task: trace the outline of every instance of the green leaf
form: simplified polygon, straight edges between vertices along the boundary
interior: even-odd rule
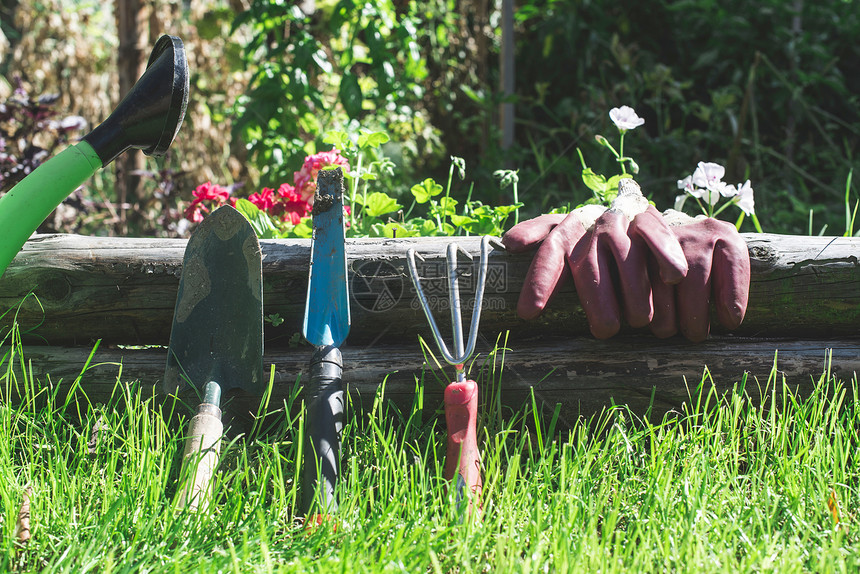
[[[439,215],[454,215],[457,211],[457,205],[458,201],[452,197],[444,197],[440,199],[438,204],[434,206],[436,210]]]
[[[412,186],[411,192],[415,198],[417,203],[422,204],[427,202],[434,196],[441,194],[443,190],[443,186],[437,183],[431,178],[427,178],[422,183]]]
[[[501,217],[505,217],[517,210],[518,208],[523,206],[522,202],[514,205],[506,205],[498,206],[494,208],[494,212],[497,216]]]
[[[237,200],[236,209],[248,220],[258,237],[262,239],[267,239],[274,238],[279,229],[270,216],[258,208],[248,200],[241,198]]]
[[[323,142],[334,146],[340,149],[344,149],[351,143],[348,135],[346,132],[338,131],[330,131],[325,134],[323,138]]]
[[[435,234],[445,236],[453,236],[457,229],[451,224],[447,222],[443,222],[442,227],[442,231]]]
[[[607,184],[606,179],[603,175],[594,173],[592,169],[587,167],[582,170],[582,177],[583,183],[591,190],[596,193],[602,195],[605,193]]]
[[[299,224],[295,225],[293,229],[293,233],[295,237],[302,238],[308,238],[312,237],[313,230],[312,227],[312,219],[309,217],[301,220]]]
[[[470,233],[482,235],[500,234],[494,218],[489,216],[485,216],[477,219],[477,220],[465,227]]]
[[[386,132],[365,132],[358,136],[358,146],[360,149],[371,148],[375,148],[391,140]]]
[[[383,237],[392,238],[415,237],[420,236],[419,230],[407,228],[400,224],[395,222],[384,224],[383,231]]]
[[[372,217],[376,217],[399,210],[403,207],[394,199],[382,192],[375,192],[367,196],[364,202],[364,207],[363,214],[368,215]]]
[[[421,236],[431,236],[435,235],[437,229],[435,221],[431,220],[417,218],[409,221],[415,222]]]
[[[474,202],[476,205],[472,207],[472,215],[476,217],[493,217],[493,211],[491,207],[486,205],[481,204],[478,202]]]
[[[363,97],[357,77],[353,74],[347,73],[342,76],[339,91],[339,98],[347,114],[351,119],[355,119],[361,114],[362,108]]]
[[[632,174],[618,174],[609,178],[606,182],[606,191],[615,191],[617,196],[618,185],[621,179],[632,178]]]
[[[477,220],[473,218],[468,216],[458,215],[451,215],[451,221],[455,226],[459,227],[463,227],[468,225],[477,221]]]

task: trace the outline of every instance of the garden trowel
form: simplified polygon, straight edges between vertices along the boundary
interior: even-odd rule
[[[196,397],[199,407],[190,424],[183,461],[183,476],[193,473],[180,490],[180,506],[205,507],[210,489],[210,479],[218,461],[220,441],[223,431],[220,404],[222,395],[261,396],[265,390],[262,369],[263,333],[261,250],[256,234],[244,216],[230,206],[222,206],[204,219],[189,239],[185,252],[170,338],[163,390],[168,394]]]
[[[341,168],[319,171],[312,215],[313,227],[309,283],[303,327],[303,335],[315,348],[310,364],[310,379],[305,387],[306,415],[302,491],[302,511],[306,518],[315,515],[318,519],[336,511],[335,486],[338,476],[341,431],[343,426],[344,398],[342,383],[342,356],[339,347],[347,337],[350,325],[350,313],[348,300],[343,197],[344,184]]]

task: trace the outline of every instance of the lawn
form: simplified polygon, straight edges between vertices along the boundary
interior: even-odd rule
[[[0,345],[0,518],[2,571],[90,572],[720,572],[724,571],[853,572],[860,570],[858,522],[860,515],[860,412],[857,380],[837,381],[824,364],[811,396],[797,397],[775,368],[768,381],[739,380],[729,393],[718,393],[705,368],[702,381],[691,381],[690,398],[680,410],[650,420],[619,405],[561,431],[527,404],[517,413],[498,408],[499,381],[480,380],[487,401],[482,411],[484,489],[480,512],[462,512],[443,483],[444,417],[422,415],[422,381],[418,381],[414,408],[399,411],[380,392],[371,410],[347,412],[338,520],[306,529],[297,515],[297,446],[301,440],[300,380],[288,404],[270,406],[266,423],[251,436],[226,441],[210,513],[198,514],[178,508],[175,501],[183,442],[176,405],[151,395],[151,386],[119,378],[110,404],[90,404],[76,381],[36,381],[20,371],[27,358],[11,335]],[[25,544],[16,543],[16,521],[25,492],[30,492],[31,536]],[[755,385],[766,399],[757,405],[743,390]]]

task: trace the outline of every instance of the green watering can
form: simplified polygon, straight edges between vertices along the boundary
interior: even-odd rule
[[[163,156],[177,134],[183,120],[188,102],[189,82],[188,67],[183,42],[177,37],[165,35],[158,39],[150,56],[145,72],[109,117],[75,145],[71,146],[41,165],[0,198],[0,277],[30,236],[45,219],[65,198],[99,169],[109,164],[122,153],[130,148],[141,149],[146,155]]]

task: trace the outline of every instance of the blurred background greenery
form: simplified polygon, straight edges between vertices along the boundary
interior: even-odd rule
[[[594,135],[616,136],[607,111],[619,105],[633,106],[646,123],[625,138],[625,150],[642,168],[636,179],[661,210],[673,206],[678,180],[693,172],[699,160],[725,164],[727,183],[752,180],[759,220],[768,233],[844,233],[847,186],[860,139],[860,8],[859,0],[516,0],[306,0],[297,3],[286,0],[0,0],[0,101],[60,93],[52,107],[60,117],[79,114],[92,126],[104,119],[120,98],[121,75],[144,58],[161,33],[180,35],[188,50],[192,89],[187,118],[168,159],[141,162],[133,175],[106,170],[73,196],[43,228],[103,234],[180,235],[188,231],[181,223],[181,209],[199,183],[240,184],[243,195],[290,180],[307,154],[327,149],[322,138],[327,131],[384,130],[392,137],[382,150],[397,166],[393,174],[372,182],[375,188],[398,198],[429,176],[445,181],[452,155],[466,159],[467,180],[454,187],[455,197],[472,197],[491,204],[512,203],[511,188],[501,189],[491,173],[499,169],[518,169],[522,217],[586,200],[592,193],[583,185],[577,147],[593,170],[609,175],[619,172],[613,158],[595,142]],[[502,133],[499,109],[513,104],[514,130]],[[513,6],[513,34],[503,34],[505,4]],[[513,93],[503,94],[501,75],[514,78]],[[513,62],[501,68],[506,42],[513,47]],[[854,183],[847,193],[851,210],[860,197]],[[6,148],[17,143],[6,125]]]

